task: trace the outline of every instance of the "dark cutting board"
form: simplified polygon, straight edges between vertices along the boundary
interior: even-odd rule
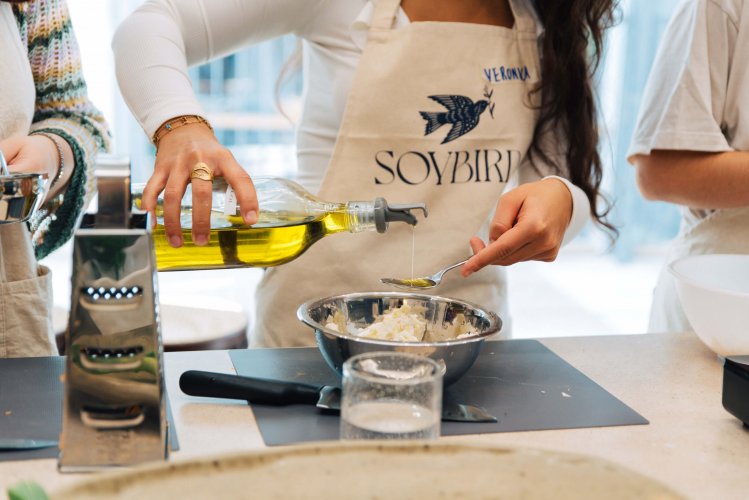
[[[45,440],[58,440],[62,424],[62,415],[63,385],[60,378],[64,371],[64,356],[54,357],[18,358],[0,359],[0,437]],[[45,449],[0,452],[0,461],[46,458],[56,458],[60,451],[55,447]],[[176,431],[169,406],[167,405],[170,448],[174,451],[179,449]]]
[[[456,383],[446,389],[445,397],[457,402],[481,406],[498,418],[498,423],[468,423],[442,422],[441,435],[455,435],[648,424],[647,420],[536,340],[505,340],[485,343],[480,355],[468,373]],[[229,351],[237,374],[262,378],[330,385],[340,385],[340,379],[326,364],[316,347],[290,349],[258,349]],[[251,405],[266,445],[281,445],[303,442],[339,439],[339,416],[322,413],[311,405],[294,405],[282,407]]]

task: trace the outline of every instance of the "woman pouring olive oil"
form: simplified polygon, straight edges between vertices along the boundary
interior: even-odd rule
[[[159,193],[164,192],[164,230],[173,248],[185,243],[180,224],[180,203],[187,184],[192,184],[192,245],[208,244],[211,206],[211,176],[223,176],[234,189],[245,224],[258,223],[258,199],[250,177],[216,139],[190,87],[186,68],[239,47],[292,32],[304,41],[305,101],[298,133],[299,181],[323,200],[371,200],[382,196],[391,202],[420,201],[429,206],[429,218],[419,222],[417,263],[427,271],[465,258],[469,244],[476,254],[463,265],[461,274],[447,275],[438,292],[504,311],[507,291],[500,266],[528,260],[553,261],[561,245],[578,233],[590,213],[607,228],[599,198],[601,172],[588,53],[589,41],[600,50],[603,30],[611,19],[614,0],[573,0],[566,2],[519,0],[377,0],[246,0],[232,3],[201,0],[149,0],[121,25],[113,43],[121,89],[132,110],[159,148],[154,172],[143,194],[143,207],[154,211]],[[319,241],[298,259],[267,271],[257,291],[257,318],[251,342],[259,346],[294,346],[314,344],[314,339],[295,320],[295,308],[304,301],[326,295],[378,288],[380,277],[392,275],[392,264],[411,237],[410,228],[400,225],[383,234],[340,235]],[[498,265],[476,274],[489,263]]]

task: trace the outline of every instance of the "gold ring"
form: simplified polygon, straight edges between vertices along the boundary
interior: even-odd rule
[[[212,182],[214,178],[213,172],[207,164],[203,162],[198,162],[193,168],[191,172],[190,179],[197,179]]]

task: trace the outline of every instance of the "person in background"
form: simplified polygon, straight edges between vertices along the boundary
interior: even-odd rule
[[[417,224],[415,259],[417,277],[466,258],[470,246],[475,254],[458,273],[449,274],[436,292],[478,303],[505,316],[506,286],[501,267],[526,260],[554,261],[562,243],[576,235],[591,215],[609,229],[599,194],[601,171],[591,77],[601,48],[603,32],[612,19],[615,0],[534,1],[530,0],[329,0],[241,0],[227,3],[205,0],[148,0],[120,25],[113,42],[118,81],[125,100],[158,149],[154,171],[143,193],[143,207],[153,211],[163,190],[165,229],[173,247],[184,244],[179,222],[180,202],[189,182],[192,186],[193,206],[192,241],[199,246],[208,243],[212,176],[224,176],[235,191],[247,225],[257,222],[258,206],[250,176],[217,140],[189,83],[188,66],[220,57],[245,46],[290,33],[302,38],[305,99],[297,136],[298,180],[308,190],[329,201],[371,200],[381,195],[391,202],[426,202],[430,216]],[[296,319],[295,309],[306,300],[350,291],[385,289],[378,279],[410,268],[412,228],[392,226],[386,235],[364,233],[324,238],[293,262],[267,270],[256,294],[257,315],[250,342],[257,347],[314,345],[314,338]]]
[[[71,237],[82,212],[93,193],[92,170],[96,153],[107,147],[109,134],[102,116],[87,99],[80,58],[65,0],[1,0],[0,5],[0,145],[11,173],[43,173],[48,175],[45,203],[28,224],[18,223],[0,225],[0,357],[38,356],[51,355],[57,352],[52,326],[52,295],[50,270],[36,262],[60,246]]]
[[[686,255],[716,253],[749,253],[749,0],[688,0],[681,5],[673,16],[660,44],[644,95],[636,128],[628,155],[630,160],[636,167],[638,187],[645,198],[679,204],[682,208],[681,227],[667,258],[668,264]],[[650,318],[649,331],[682,331],[691,329],[679,302],[673,278],[664,267],[655,290]]]

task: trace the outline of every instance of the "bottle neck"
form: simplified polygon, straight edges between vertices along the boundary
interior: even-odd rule
[[[345,211],[347,220],[346,224],[348,231],[354,233],[366,231],[377,231],[375,215],[375,202],[352,201],[345,204]]]

